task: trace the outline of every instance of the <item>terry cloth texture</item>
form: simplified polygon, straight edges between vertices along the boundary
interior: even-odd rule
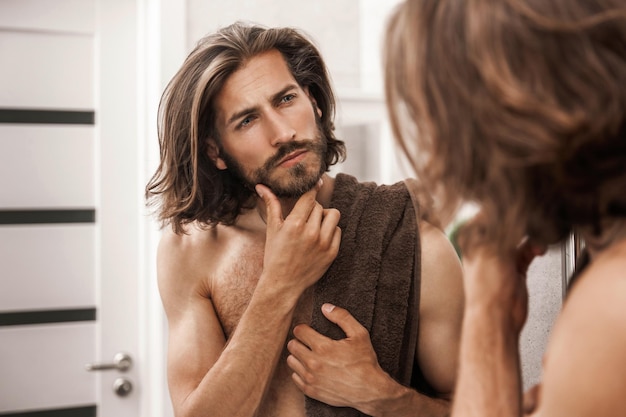
[[[368,330],[381,367],[403,385],[410,385],[417,340],[420,270],[419,265],[419,235],[416,219],[417,209],[404,182],[388,186],[371,183],[360,183],[353,177],[340,173],[336,178],[334,190],[330,205],[340,211],[341,217],[339,225],[342,230],[341,244],[338,256],[315,287],[313,312],[311,326],[319,332],[334,339],[344,339],[345,335],[339,327],[325,318],[321,312],[321,305],[328,302],[346,309]],[[333,407],[307,397],[306,408],[308,417],[354,417],[365,415],[352,408]]]

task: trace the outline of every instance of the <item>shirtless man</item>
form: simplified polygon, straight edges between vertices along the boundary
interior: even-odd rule
[[[286,344],[293,326],[309,323],[312,313],[312,286],[321,278],[338,254],[342,232],[337,226],[341,213],[328,207],[336,180],[324,173],[345,154],[343,144],[333,136],[334,99],[324,63],[313,45],[298,32],[288,29],[272,29],[236,24],[202,40],[167,87],[160,108],[161,165],[147,187],[147,199],[158,205],[159,217],[167,226],[158,249],[158,282],[169,325],[168,378],[173,407],[178,417],[207,415],[305,417],[305,397],[288,364]],[[440,398],[430,398],[391,379],[368,352],[361,364],[352,364],[349,371],[327,365],[329,381],[339,381],[361,375],[359,383],[370,388],[366,400],[344,388],[338,389],[343,405],[375,415],[384,415],[393,400],[406,411],[394,415],[415,415],[416,409],[408,411],[407,404],[420,405],[423,415],[444,415],[449,409],[449,399],[454,383],[462,305],[460,265],[452,248],[440,230],[421,221],[422,270],[419,341],[414,355],[422,373]],[[328,357],[332,357],[356,332],[367,349],[369,340],[357,323],[339,321],[349,337],[327,344]],[[306,327],[307,338],[323,337]]]
[[[405,0],[392,16],[387,31],[386,85],[392,125],[425,185],[441,192],[438,200],[443,208],[455,208],[464,200],[478,205],[480,213],[461,233],[465,281],[466,306],[461,343],[459,371],[452,416],[468,417],[613,417],[626,415],[626,112],[626,2],[622,0],[527,0],[491,1]],[[551,335],[543,360],[543,383],[521,396],[519,337],[527,315],[526,270],[534,257],[544,252],[547,245],[563,241],[571,232],[580,235],[586,244],[585,253]]]

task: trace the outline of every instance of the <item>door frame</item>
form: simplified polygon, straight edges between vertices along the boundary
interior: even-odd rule
[[[144,272],[140,284],[143,301],[142,316],[140,320],[142,331],[140,348],[146,364],[146,372],[142,373],[141,382],[145,395],[141,396],[140,417],[173,417],[174,415],[167,387],[166,362],[167,356],[167,323],[157,286],[156,271],[156,252],[160,235],[159,226],[154,218],[145,210],[143,190],[145,185],[158,166],[159,158],[159,148],[157,132],[157,114],[159,101],[164,88],[180,66],[187,53],[187,12],[186,1],[174,0],[136,0],[142,9],[140,34],[142,55],[140,72],[145,75],[139,95],[143,98],[142,108],[144,112],[141,116],[143,133],[140,145],[143,155],[140,163],[143,176],[140,181],[141,193],[140,197],[143,220],[141,227]]]
[[[140,351],[140,316],[143,309],[140,296],[141,283],[144,279],[141,266],[143,249],[140,243],[140,217],[138,192],[140,175],[137,166],[140,159],[140,120],[141,108],[139,99],[139,25],[140,9],[138,0],[97,0],[96,5],[96,159],[96,210],[97,214],[96,247],[96,283],[99,312],[96,340],[96,362],[110,362],[117,352],[127,352],[133,360],[133,365],[128,372],[104,371],[98,373],[97,383],[98,417],[111,416],[128,417],[140,415],[139,398],[143,396],[142,375],[148,369]],[[117,377],[127,378],[133,385],[133,392],[126,398],[117,397],[111,388]]]
[[[156,248],[160,234],[158,226],[145,208],[143,189],[158,162],[158,143],[156,129],[156,112],[162,90],[182,61],[186,48],[186,3],[175,0],[97,0],[97,47],[97,139],[98,155],[96,205],[98,209],[96,276],[100,309],[96,355],[101,361],[107,361],[119,351],[127,351],[136,360],[132,369],[125,375],[135,383],[135,395],[122,399],[112,392],[111,385],[119,373],[100,373],[98,380],[99,415],[126,417],[173,417],[166,381],[166,323],[156,284]]]

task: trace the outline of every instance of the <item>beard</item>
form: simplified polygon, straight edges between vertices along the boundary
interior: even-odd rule
[[[286,142],[280,146],[275,154],[271,157],[260,167],[249,172],[234,158],[222,149],[220,149],[220,156],[226,164],[230,173],[246,187],[254,192],[255,184],[267,185],[278,198],[298,198],[315,186],[321,177],[327,170],[326,158],[327,144],[326,139],[320,136],[315,140],[306,140]],[[297,150],[305,150],[315,155],[316,161],[308,163],[300,162],[287,169],[286,175],[279,178],[272,177],[276,168],[284,157]]]

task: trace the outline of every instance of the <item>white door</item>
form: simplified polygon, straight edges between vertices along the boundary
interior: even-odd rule
[[[163,382],[161,313],[156,306],[155,290],[151,279],[151,227],[145,215],[142,192],[145,181],[145,130],[146,99],[140,95],[145,88],[140,69],[144,67],[142,37],[142,0],[0,0],[0,416],[160,417],[167,403]],[[133,362],[129,370],[86,371],[85,364],[110,364],[118,352],[127,353]],[[121,388],[114,392],[116,382]]]

